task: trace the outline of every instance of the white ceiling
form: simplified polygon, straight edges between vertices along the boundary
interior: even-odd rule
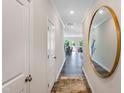
[[[81,23],[81,21],[83,18],[86,12],[93,0],[53,0],[59,13],[60,13],[60,17],[61,16],[63,21],[65,25],[69,23],[74,24],[76,23],[79,24]],[[71,16],[70,12],[72,9],[75,13],[72,15]]]
[[[70,34],[79,34],[77,35],[82,34],[82,29],[81,22],[83,19],[88,9],[95,0],[52,0],[54,3],[63,21],[65,25],[65,33]],[[71,10],[75,11],[74,12],[74,13],[72,16],[70,13]]]

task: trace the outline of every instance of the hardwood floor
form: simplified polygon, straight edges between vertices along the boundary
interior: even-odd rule
[[[61,75],[64,76],[83,76],[84,74],[82,70],[82,64],[81,53],[76,52],[72,52],[72,54],[70,55],[66,55],[66,61],[62,70]]]
[[[90,88],[88,84],[84,74],[82,70],[82,63],[81,54],[79,53],[74,52],[70,55],[67,55],[66,57],[66,61],[62,70],[59,80],[55,83],[51,92],[52,93],[92,93]]]

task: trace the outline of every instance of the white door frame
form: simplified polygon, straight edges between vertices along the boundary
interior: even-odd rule
[[[55,80],[55,59],[56,59],[55,55],[55,51],[54,50],[54,55],[50,56],[48,52],[48,34],[49,29],[48,26],[49,28],[49,23],[53,25],[53,30],[55,31],[55,26],[53,22],[54,21],[50,21],[52,20],[48,17],[47,18],[47,53],[48,57],[47,62],[47,75],[48,79],[47,77],[48,81],[48,93],[50,93],[51,90],[54,84]],[[55,47],[55,32],[54,33],[54,49]],[[51,43],[50,41],[50,46],[49,47],[51,47]],[[52,61],[54,62],[49,62]],[[51,83],[50,81],[51,79]],[[49,59],[50,59],[50,60],[49,61]],[[50,71],[51,71],[51,72],[50,73]],[[51,77],[53,78],[50,78]]]

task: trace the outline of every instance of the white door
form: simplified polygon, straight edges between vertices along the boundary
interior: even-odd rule
[[[28,6],[29,4],[27,0],[3,0],[3,21],[3,30],[2,34],[3,45],[2,43],[3,51],[3,61],[2,66],[3,72],[2,79],[3,77],[2,84],[2,89],[3,93],[29,93],[29,82],[25,82],[25,79],[29,72],[29,52],[28,38],[29,30],[28,26],[29,24],[28,18],[29,14],[28,12],[29,8]]]
[[[48,33],[47,31],[48,35],[47,33],[48,41],[48,64],[47,68],[48,74],[48,83],[49,93],[50,93],[51,90],[54,84],[55,80],[55,58],[56,60],[55,51],[55,27],[53,23],[48,19]]]

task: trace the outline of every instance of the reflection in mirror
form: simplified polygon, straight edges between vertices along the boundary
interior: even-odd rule
[[[94,18],[93,18],[90,30],[89,39],[90,55],[92,61],[92,65],[94,66],[96,72],[105,77],[106,76],[110,73],[111,73],[112,70],[114,65],[115,65],[115,61],[117,50],[117,36],[116,27],[114,22],[113,17],[111,13],[106,7],[103,7],[99,9],[94,16]]]

